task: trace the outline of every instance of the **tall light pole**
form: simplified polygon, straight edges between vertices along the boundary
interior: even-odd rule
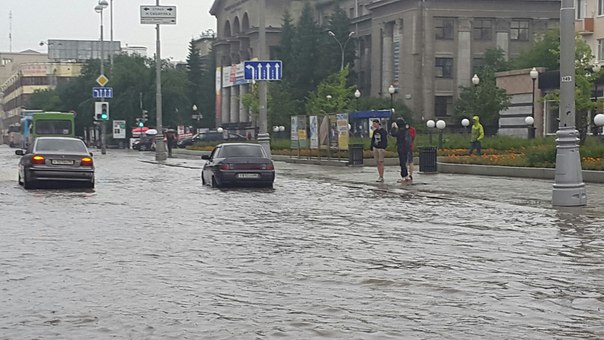
[[[560,14],[560,89],[559,126],[556,135],[556,165],[555,178],[553,186],[552,201],[553,206],[583,206],[587,204],[587,197],[581,169],[578,132],[575,127],[575,30],[574,26],[575,18],[574,0],[562,0]]]
[[[354,93],[356,105],[356,109],[358,112],[359,108],[358,102],[360,97],[361,97],[361,93],[359,89],[356,89],[355,93]]]
[[[393,96],[396,91],[396,88],[392,85],[390,85],[388,89],[388,91],[390,95],[390,105],[391,113],[394,113],[393,100]]]
[[[534,127],[535,109],[535,82],[539,75],[539,73],[535,67],[533,67],[529,73],[530,76],[532,80],[532,96],[531,115],[533,122],[534,123],[529,124],[528,129],[528,139],[534,139],[535,137],[535,132],[536,128]]]
[[[99,0],[98,4],[94,8],[96,12],[100,14],[100,75],[104,75],[104,51],[103,44],[104,46],[103,27],[103,13],[104,9],[108,6],[107,0]],[[106,154],[106,125],[105,120],[100,121],[101,127],[101,154]]]
[[[164,161],[167,159],[167,155],[165,145],[163,141],[162,107],[161,84],[161,54],[160,29],[160,25],[156,23],[156,56],[155,60],[156,64],[156,127],[157,131],[156,140],[156,155],[155,157],[156,161]],[[160,0],[156,0],[156,5],[159,6],[160,4]]]
[[[343,45],[337,38],[334,32],[330,30],[329,32],[328,30],[328,34],[334,38],[334,39],[338,44],[340,48],[341,52],[341,64],[340,71],[343,70],[344,66],[345,49],[348,42],[355,32],[353,31],[349,33]]]
[[[258,86],[259,84],[259,126],[258,143],[262,146],[269,157],[271,156],[270,137],[268,129],[267,99],[268,95],[267,80],[260,80]],[[258,46],[258,56],[259,60],[265,60],[266,56],[266,31],[265,12],[266,0],[258,0],[258,4],[260,9],[259,14]]]
[[[113,50],[113,6],[113,0],[110,0],[110,42],[111,40],[110,47],[110,75],[112,74],[113,66],[114,51]]]

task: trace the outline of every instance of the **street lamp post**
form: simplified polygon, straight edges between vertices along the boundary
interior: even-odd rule
[[[432,146],[433,141],[432,136],[432,130],[436,125],[435,121],[433,120],[428,120],[426,123],[427,128],[428,126],[429,138],[429,144]]]
[[[388,89],[388,91],[390,95],[390,104],[391,112],[394,113],[393,102],[393,96],[396,91],[396,88],[392,85],[390,85]]]
[[[443,120],[438,120],[436,123],[436,128],[439,129],[439,137],[438,148],[441,149],[442,149],[443,145],[443,132],[446,126],[446,122]]]
[[[267,108],[268,98],[268,85],[266,80],[258,81],[259,91],[259,132],[257,138],[258,142],[264,149],[267,155],[271,156],[270,136],[268,128],[268,112]],[[258,56],[259,60],[265,60],[267,54],[266,51],[266,18],[265,16],[266,0],[258,0],[258,4],[260,9],[258,19]]]
[[[463,126],[465,134],[466,132],[467,134],[467,127],[469,126],[470,122],[467,118],[465,118],[461,120],[461,125]]]
[[[597,103],[597,81],[599,78],[599,73],[601,69],[600,63],[596,63],[596,64],[592,66],[593,75],[593,79],[594,89],[592,102]],[[592,130],[592,134],[596,135],[598,133],[594,132],[597,131],[599,127],[595,124],[594,123]],[[596,110],[597,108],[597,104],[594,104],[595,106],[592,112],[593,112],[592,115],[594,119],[595,117]]]
[[[532,97],[531,114],[532,122],[529,124],[527,121],[528,127],[528,139],[534,139],[535,137],[535,133],[536,129],[534,125],[535,109],[535,82],[539,75],[539,73],[535,67],[533,67],[529,73],[530,76],[532,80]]]
[[[350,32],[346,40],[343,45],[339,40],[338,40],[334,32],[330,30],[329,32],[328,30],[328,34],[334,38],[338,44],[341,50],[341,64],[340,71],[343,70],[344,66],[345,49],[347,44],[350,39],[354,34],[354,31]]]
[[[599,131],[600,127],[604,126],[604,114],[597,114],[594,118],[594,123],[598,128]]]
[[[359,110],[359,106],[358,101],[359,103],[359,98],[361,97],[361,93],[358,88],[354,93],[356,105],[356,109],[357,111]]]
[[[104,51],[103,44],[104,46],[103,27],[103,13],[104,9],[108,6],[107,0],[99,0],[98,4],[94,8],[95,11],[100,14],[100,75],[104,75]],[[106,154],[106,125],[105,120],[100,121],[101,127],[101,154]]]
[[[560,85],[559,126],[556,135],[556,159],[555,178],[553,186],[552,201],[552,206],[583,206],[587,204],[587,197],[581,169],[578,132],[575,126],[575,34],[574,26],[575,16],[574,0],[562,0],[560,14]]]

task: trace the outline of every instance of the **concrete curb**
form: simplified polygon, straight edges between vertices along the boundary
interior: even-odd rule
[[[437,167],[439,172],[444,173],[507,177],[520,178],[529,178],[551,180],[555,179],[555,169],[551,168],[540,168],[518,167],[479,165],[462,164],[438,162]],[[328,159],[326,158],[302,158],[292,157],[285,155],[272,155],[273,159],[277,161],[299,164],[317,165],[343,167],[349,166],[348,159],[344,158],[339,159],[335,158]],[[584,182],[595,183],[604,183],[604,171],[598,171],[582,170]],[[201,157],[201,155],[211,153],[208,151],[199,151],[183,149],[174,149],[172,155],[185,155],[189,157]],[[384,160],[386,166],[399,166],[398,158],[388,158]],[[375,166],[376,164],[374,159],[364,159],[364,165],[356,165],[352,167]],[[414,161],[416,165],[416,171],[419,171],[419,162],[417,156]]]

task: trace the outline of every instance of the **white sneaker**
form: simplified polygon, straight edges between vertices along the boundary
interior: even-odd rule
[[[383,177],[377,177],[379,178],[375,181],[378,182],[384,182],[384,181]]]

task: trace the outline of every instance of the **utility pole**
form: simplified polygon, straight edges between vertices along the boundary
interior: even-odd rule
[[[587,204],[587,198],[582,176],[579,148],[579,135],[575,125],[575,29],[574,25],[575,15],[574,0],[562,0],[561,6],[560,23],[560,90],[559,125],[556,135],[556,157],[555,180],[553,187],[552,206],[583,206]]]
[[[271,156],[270,137],[268,130],[267,99],[268,91],[267,84],[267,80],[259,80],[259,126],[258,143],[262,146],[269,157]],[[266,60],[266,35],[265,12],[264,13],[265,5],[265,0],[258,0],[259,16],[259,23],[258,56],[258,60]]]
[[[160,24],[156,24],[156,123],[157,127],[156,144],[156,161],[165,161],[167,158],[165,147],[163,140],[162,110],[161,80],[161,59],[160,48],[161,44],[160,39]],[[156,5],[159,6],[159,0],[156,0]]]

